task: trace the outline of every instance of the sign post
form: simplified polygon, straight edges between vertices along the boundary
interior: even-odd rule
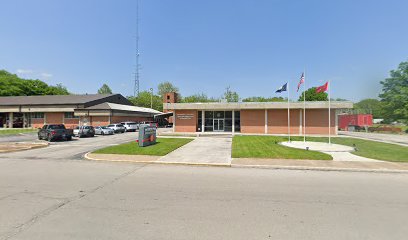
[[[156,144],[156,129],[155,127],[144,125],[146,126],[141,126],[139,130],[138,143],[139,147],[143,147]]]

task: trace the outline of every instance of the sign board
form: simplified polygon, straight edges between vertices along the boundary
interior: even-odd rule
[[[154,127],[149,126],[145,125],[141,125],[143,126],[140,126],[138,140],[139,147],[143,147],[156,144],[156,128]]]
[[[194,118],[194,114],[177,114],[177,119],[183,120],[187,120],[192,119]]]

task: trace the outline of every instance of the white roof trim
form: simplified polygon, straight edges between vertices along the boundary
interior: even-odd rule
[[[126,105],[111,103],[108,102],[107,104],[109,105],[111,109],[118,110],[126,111],[141,112],[156,114],[161,114],[162,112],[149,108],[140,107],[134,106]]]

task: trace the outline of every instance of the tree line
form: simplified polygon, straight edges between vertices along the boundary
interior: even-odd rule
[[[44,95],[66,95],[70,94],[67,89],[67,88],[60,84],[53,86],[46,83],[40,80],[36,79],[24,79],[20,78],[16,75],[8,72],[4,70],[0,70],[0,96],[21,96]]]
[[[399,121],[408,123],[408,61],[400,63],[397,69],[390,71],[390,76],[384,80],[380,82],[382,86],[382,91],[378,99],[364,99],[354,104],[354,109],[367,113],[372,113],[374,118],[382,118],[386,122]],[[178,87],[169,82],[162,82],[157,87],[157,92],[142,91],[136,96],[128,96],[127,98],[133,103],[138,106],[145,107],[150,107],[152,104],[153,109],[163,111],[163,95],[167,92],[176,92],[179,96],[179,102],[185,103],[206,102],[278,102],[287,101],[287,99],[282,97],[272,97],[254,96],[240,99],[239,94],[228,86],[220,97],[216,98],[212,97],[208,97],[205,93],[197,93],[192,95],[186,96],[181,95]],[[0,70],[0,96],[18,96],[41,95],[65,95],[70,94],[66,87],[60,84],[53,86],[37,79],[23,79],[4,70]],[[305,95],[306,101],[328,101],[328,96],[326,92],[316,93],[316,88],[312,87],[301,93],[299,97],[298,101],[303,101]],[[102,94],[111,94],[112,90],[106,83],[96,92]],[[331,99],[338,101],[345,101],[345,99]]]

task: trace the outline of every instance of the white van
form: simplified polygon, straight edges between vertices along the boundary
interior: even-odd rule
[[[122,122],[119,124],[122,124],[125,128],[127,133],[128,132],[134,132],[138,130],[139,128],[139,127],[138,123],[134,122]]]

